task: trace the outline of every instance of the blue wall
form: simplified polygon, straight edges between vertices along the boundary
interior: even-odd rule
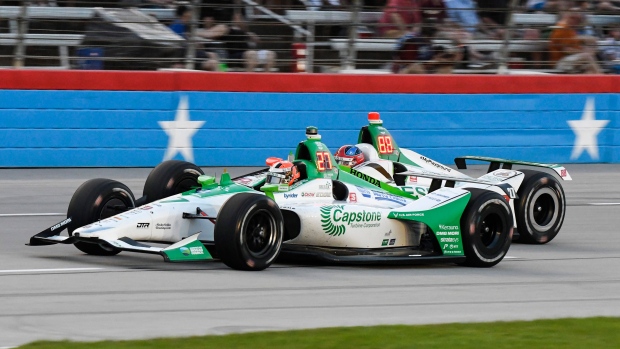
[[[450,165],[456,155],[484,155],[544,162],[620,162],[620,137],[618,120],[620,115],[620,96],[616,94],[480,94],[476,95],[310,93],[173,92],[74,91],[2,90],[0,94],[0,167],[89,167],[126,166],[151,167],[163,160],[170,139],[160,125],[159,121],[174,121],[180,101],[187,97],[190,121],[206,121],[191,137],[193,148],[189,151],[200,166],[259,166],[270,156],[286,156],[304,136],[304,128],[309,125],[318,126],[324,142],[333,150],[344,144],[356,143],[359,128],[367,124],[366,116],[368,111],[379,111],[386,126],[401,147],[410,148]],[[594,100],[594,116],[596,120],[610,120],[597,135],[599,158],[593,158],[586,148],[576,160],[570,157],[577,137],[566,121],[582,119],[587,99]],[[173,158],[184,159],[180,152]]]

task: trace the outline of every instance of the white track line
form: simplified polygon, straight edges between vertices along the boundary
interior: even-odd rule
[[[620,205],[620,203],[588,203],[588,205],[599,206],[613,206]]]
[[[54,272],[75,271],[87,271],[102,270],[105,268],[60,268],[56,269],[32,269],[10,270],[0,270],[0,273],[26,273],[30,272],[34,273],[41,272]]]
[[[0,214],[0,217],[20,217],[39,216],[64,216],[67,214],[65,213],[17,213],[13,214]]]

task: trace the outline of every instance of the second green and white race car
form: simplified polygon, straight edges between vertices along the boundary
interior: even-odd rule
[[[341,165],[342,169],[361,178],[370,177],[399,188],[416,197],[421,197],[438,188],[432,186],[432,180],[418,175],[414,171],[427,171],[457,178],[461,180],[444,181],[444,185],[454,187],[466,186],[483,188],[489,184],[506,187],[516,199],[511,203],[517,228],[515,234],[518,241],[533,244],[545,244],[552,240],[559,232],[565,216],[566,199],[559,177],[563,180],[571,180],[569,173],[562,165],[550,164],[476,156],[466,156],[454,158],[458,169],[466,169],[466,160],[491,163],[486,174],[478,178],[479,183],[467,183],[464,179],[473,179],[465,174],[409,149],[399,148],[380,118],[379,113],[371,112],[368,116],[369,124],[361,128],[356,145],[342,146],[336,154],[336,159]],[[548,172],[530,169],[513,169],[513,166],[547,168]]]

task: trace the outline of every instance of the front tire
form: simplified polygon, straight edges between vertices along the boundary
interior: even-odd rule
[[[161,163],[151,171],[144,185],[143,194],[146,198],[145,204],[187,191],[195,187],[199,187],[198,181],[198,177],[204,174],[201,168],[189,162],[176,160],[170,160]]]
[[[564,219],[566,205],[564,192],[562,186],[555,177],[546,173],[532,170],[520,170],[525,176],[523,182],[518,191],[519,199],[515,201],[515,206],[518,232],[519,236],[518,242],[533,244],[544,244],[549,242],[558,234]]]
[[[135,199],[130,189],[123,184],[117,181],[100,178],[92,179],[82,184],[73,195],[68,208],[67,217],[71,217],[71,222],[68,227],[70,237],[75,229],[112,216],[135,207]],[[76,242],[75,246],[83,252],[93,255],[110,256],[118,254],[120,250],[113,249],[97,244],[82,242]]]
[[[214,229],[215,245],[219,256],[226,265],[234,269],[256,271],[266,269],[275,260],[280,252],[284,232],[283,219],[281,212],[275,201],[263,195],[250,193],[241,193],[233,196],[222,206],[218,215]]]
[[[477,189],[469,189],[472,195],[468,204],[466,207],[461,219],[461,223],[463,242],[463,246],[466,257],[465,265],[476,267],[490,267],[495,265],[503,259],[507,252],[511,243],[513,231],[513,220],[509,205],[502,196],[494,192]]]

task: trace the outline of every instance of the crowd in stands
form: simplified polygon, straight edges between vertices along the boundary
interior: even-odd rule
[[[364,0],[364,10],[381,11],[382,15],[377,23],[368,24],[375,38],[394,38],[397,43],[393,53],[393,60],[389,64],[393,73],[450,73],[457,69],[497,66],[499,52],[480,51],[473,45],[476,41],[516,39],[549,43],[546,50],[512,53],[514,57],[530,63],[528,67],[564,73],[620,73],[620,0],[368,0]],[[250,71],[260,68],[270,72],[276,65],[277,52],[260,48],[261,39],[249,29],[240,0],[202,0],[197,11],[198,23],[194,31],[198,40],[195,56],[196,69],[215,71],[234,67]],[[165,24],[173,31],[190,42],[192,15],[191,1],[159,0],[107,0],[95,1],[73,0],[30,0],[30,5],[47,6],[83,6],[165,8],[174,9],[176,14],[174,21]],[[273,10],[281,13],[288,6],[318,11],[325,10],[350,10],[354,0],[277,0],[281,7]],[[522,26],[507,32],[510,14],[519,12],[528,13],[549,13],[557,15],[556,24],[539,26]],[[619,23],[597,27],[588,23],[587,14],[605,14],[618,15]],[[0,5],[17,5],[22,2],[0,0]],[[260,0],[264,5],[275,4],[276,0]],[[173,65],[179,67],[185,66],[185,62],[179,61]],[[511,8],[516,2],[517,8]]]

